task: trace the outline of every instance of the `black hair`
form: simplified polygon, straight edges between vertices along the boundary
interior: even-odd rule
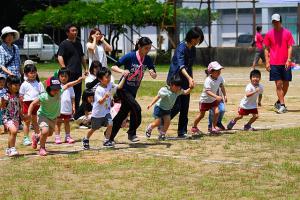
[[[262,26],[257,26],[256,29],[257,32],[260,32],[262,30]]]
[[[138,41],[135,46],[135,51],[136,51],[140,48],[147,45],[151,45],[152,43],[152,41],[147,37],[141,37]]]
[[[205,72],[206,76],[209,76],[209,72],[208,69],[205,69]]]
[[[6,80],[6,78],[4,77],[0,77],[0,80]]]
[[[23,74],[28,74],[30,72],[37,72],[37,69],[35,65],[33,64],[29,64],[25,66],[23,72],[25,73]],[[37,73],[36,80],[36,81],[40,82],[40,80],[38,75]],[[24,79],[23,76],[22,78]]]
[[[89,70],[90,74],[93,74],[93,72],[95,68],[99,68],[99,71],[102,67],[101,61],[100,63],[98,60],[95,60],[93,61],[92,62]]]
[[[182,81],[179,75],[175,75],[171,77],[169,83],[170,86],[173,85],[177,86],[181,86],[182,85]]]
[[[88,97],[93,96],[94,96],[94,92],[90,89],[87,89],[83,91],[82,98],[82,103],[89,103],[87,101]]]
[[[78,27],[74,24],[68,24],[65,26],[65,30],[67,34],[69,32],[71,27],[76,27],[76,28]]]
[[[6,88],[9,88],[8,85],[17,84],[19,84],[20,86],[21,82],[21,81],[19,77],[15,76],[8,76],[6,80]]]
[[[109,68],[103,67],[98,71],[96,76],[98,77],[96,78],[101,80],[104,76],[109,75],[111,75],[111,70]]]
[[[58,73],[58,79],[60,75],[67,75],[70,79],[70,73],[71,73],[69,69],[63,68],[59,70]]]
[[[261,77],[261,72],[259,70],[255,69],[251,71],[250,74],[250,80],[253,76],[257,76]]]
[[[204,35],[201,29],[202,28],[196,27],[194,27],[190,29],[187,33],[185,39],[186,42],[191,42],[192,39],[196,39],[200,37],[200,41],[199,44],[201,44],[202,43],[204,39]]]

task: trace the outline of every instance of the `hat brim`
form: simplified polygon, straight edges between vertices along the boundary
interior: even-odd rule
[[[61,86],[59,85],[53,85],[49,87],[54,90],[57,89],[61,89]]]
[[[13,33],[14,35],[14,41],[18,40],[20,37],[20,36],[19,32],[15,30],[10,30],[12,31],[4,32],[1,36],[1,37],[2,42],[4,40],[3,37],[4,36],[10,33]]]

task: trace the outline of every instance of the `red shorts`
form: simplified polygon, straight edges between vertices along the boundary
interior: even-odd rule
[[[257,108],[253,109],[247,109],[239,108],[238,111],[239,115],[246,116],[244,115],[254,114],[258,114],[258,112]]]
[[[214,107],[217,107],[219,104],[219,102],[215,100],[214,102],[210,103],[200,103],[199,106],[200,111],[207,111]]]
[[[30,105],[33,101],[24,101],[23,103],[23,107],[22,111],[23,109],[23,114],[26,115],[28,114],[28,109]],[[37,115],[37,112],[40,106],[38,105],[36,106],[35,106],[32,112],[32,115]]]
[[[57,117],[59,118],[57,119],[64,120],[69,120],[70,119],[72,115],[59,114],[61,115]]]

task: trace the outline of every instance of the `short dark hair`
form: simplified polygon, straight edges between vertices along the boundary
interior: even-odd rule
[[[170,86],[173,85],[177,86],[181,86],[182,85],[182,81],[179,75],[175,75],[171,77],[169,83]]]
[[[135,51],[136,51],[140,48],[147,45],[151,45],[152,43],[152,41],[147,37],[141,37],[138,41],[135,46]]]
[[[260,32],[262,30],[262,26],[257,26],[256,29],[257,32]]]
[[[15,76],[8,76],[6,80],[6,87],[8,88],[9,83],[10,85],[13,84],[21,84],[21,81],[19,77]]]
[[[90,89],[87,89],[83,91],[82,97],[82,101],[83,103],[87,103],[87,100],[89,96],[94,96],[94,91]]]
[[[67,24],[65,27],[65,31],[68,33],[69,32],[71,27],[76,27],[76,28],[78,27],[74,24]]]
[[[96,60],[92,61],[89,71],[91,75],[92,73],[93,75],[94,68],[99,68],[99,71],[102,67],[102,65],[100,61]]]
[[[111,75],[111,70],[105,67],[103,67],[98,71],[96,76],[98,77],[96,78],[101,80],[104,76],[109,75]]]
[[[250,74],[250,80],[253,76],[257,76],[261,77],[261,72],[259,70],[255,69],[251,71]]]
[[[29,64],[25,66],[23,72],[24,70],[24,74],[28,74],[30,72],[37,72],[37,69],[35,65],[33,64]],[[36,81],[40,82],[40,80],[38,75],[37,73],[36,80]]]
[[[61,75],[68,75],[69,78],[71,73],[70,70],[66,68],[63,68],[59,70],[58,73],[58,77]]]
[[[194,27],[190,29],[187,33],[185,39],[186,42],[191,42],[192,39],[196,39],[200,37],[200,41],[199,44],[201,44],[202,43],[204,39],[204,35],[201,29],[202,28],[196,27]]]

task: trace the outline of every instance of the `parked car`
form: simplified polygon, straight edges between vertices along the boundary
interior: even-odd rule
[[[254,39],[252,34],[242,34],[240,35],[239,35],[237,40],[236,43],[236,47],[251,47],[253,43]]]

